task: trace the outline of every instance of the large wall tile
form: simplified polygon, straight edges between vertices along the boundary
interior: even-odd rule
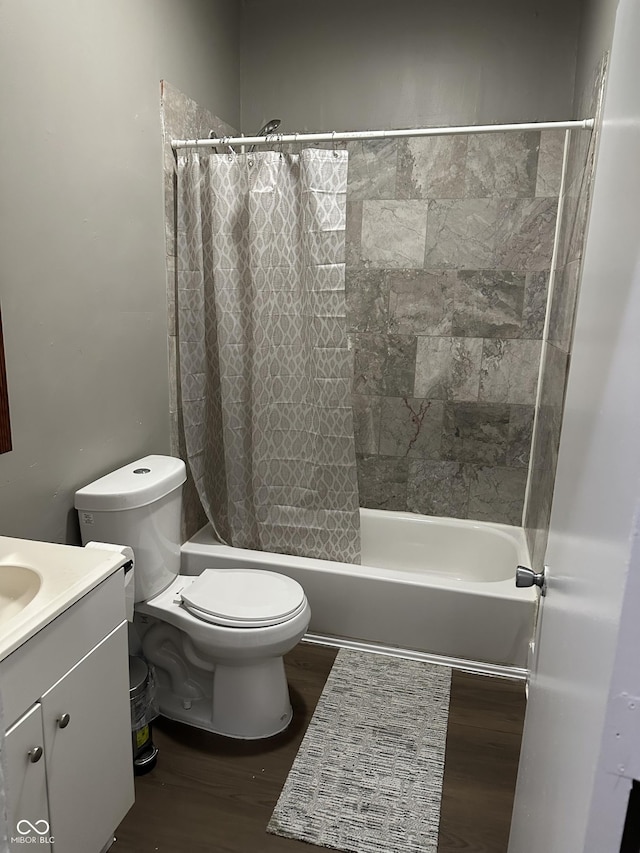
[[[420,201],[368,201],[363,201],[361,255],[365,265],[382,268],[419,268],[423,266],[427,225],[427,203]]]
[[[561,185],[562,169],[566,131],[560,130],[549,130],[541,132],[535,193],[536,197],[558,197]]]
[[[561,219],[558,231],[557,267],[562,268],[571,262],[582,258],[589,205],[592,175],[592,150],[588,147],[584,150],[583,145],[588,145],[590,134],[584,137],[582,132],[576,137],[572,136],[567,165],[568,176],[565,182]]]
[[[406,511],[408,463],[408,459],[394,457],[390,458],[376,455],[358,457],[358,481],[361,506],[374,509],[383,509],[399,511]]]
[[[496,268],[495,257],[496,233],[498,226],[498,202],[493,199],[468,199],[456,200],[443,199],[430,201],[427,225],[425,263],[425,267],[433,269],[489,269]]]
[[[413,460],[409,463],[407,489],[407,509],[412,512],[438,516],[468,518],[469,478],[469,467],[458,463],[427,460]]]
[[[574,215],[565,233],[566,239],[564,243],[567,251],[560,253],[560,257],[568,263],[582,258],[586,238],[595,163],[595,136],[590,135],[588,147],[582,173],[578,175],[573,183],[569,185],[568,194],[575,199]]]
[[[531,462],[531,483],[524,521],[532,556],[533,563],[538,569],[542,566],[547,539],[550,518],[553,489],[560,437],[565,387],[569,360],[569,356],[556,347],[545,342],[543,349],[543,365],[541,377],[540,404],[536,419]]]
[[[541,374],[540,403],[535,422],[530,467],[530,485],[525,513],[524,524],[534,567],[540,571],[544,564],[551,513],[554,484],[575,311],[579,286],[580,268],[586,232],[599,128],[593,131],[575,130],[570,131],[564,182],[564,193],[561,216],[558,225],[557,251],[555,276],[550,300],[547,333],[548,341],[544,342]],[[597,105],[602,101],[606,68],[606,55],[596,71],[591,114],[601,115]]]
[[[361,201],[351,201],[347,194],[346,211],[345,250],[345,259],[347,267],[358,267],[362,266],[361,242],[362,232],[362,216],[363,210]]]
[[[483,342],[482,338],[446,337],[418,337],[417,342],[415,384],[414,393],[418,397],[456,401],[474,401],[478,399]]]
[[[352,399],[355,445],[356,453],[371,455],[378,453],[380,433],[381,398],[377,397],[353,394]]]
[[[355,269],[347,267],[345,278],[345,290],[347,321],[347,327],[350,331],[371,332],[382,332],[387,330],[389,318],[389,284],[386,274],[379,270]]]
[[[384,396],[413,396],[415,368],[416,346],[416,337],[408,336],[377,334],[354,334],[353,338],[354,356],[354,380],[353,391],[357,394]]]
[[[543,335],[547,308],[547,302],[549,279],[550,274],[548,270],[536,272],[527,272],[525,279],[524,301],[522,315],[522,321],[520,331],[520,337],[525,338],[541,339]]]
[[[416,456],[439,459],[444,405],[442,401],[403,397],[401,398],[382,398],[381,406],[379,451],[382,456]]]
[[[397,197],[411,199],[446,198],[462,198],[464,194],[465,170],[467,155],[468,136],[436,136],[434,137],[410,138],[399,141],[398,149]]]
[[[466,516],[520,523],[527,471],[531,466],[533,490],[543,490],[530,501],[536,526],[530,540],[545,542],[552,483],[544,467],[546,454],[555,466],[551,447],[559,433],[578,265],[562,268],[581,256],[594,147],[588,132],[571,132],[563,222],[558,225],[560,242],[553,304],[547,302],[565,138],[564,131],[524,132],[398,140],[394,174],[394,150],[391,145],[350,146],[353,155],[349,180],[347,224],[347,286],[351,331],[355,352],[354,407],[359,451],[381,456],[378,469],[368,460],[367,497],[370,505],[390,503],[421,512]],[[548,308],[550,316],[546,361],[537,424],[545,436],[531,460],[539,359]],[[405,463],[410,458],[408,487],[404,470],[395,477],[393,465]],[[435,415],[443,415],[439,446],[435,426]]]
[[[451,333],[456,272],[442,272],[438,273],[419,270],[399,270],[386,273],[389,296],[389,328],[392,333],[403,334],[442,335]]]
[[[525,274],[501,271],[473,271],[463,270],[458,273],[458,278],[455,289],[455,299],[453,321],[453,335],[481,337],[517,337],[520,333],[524,298]]]
[[[532,437],[535,413],[535,406],[513,405],[510,408],[510,417],[508,437],[508,444],[506,462],[509,467],[528,467],[530,461]]]
[[[178,411],[170,412],[170,454],[173,456],[180,456],[180,415]]]
[[[164,79],[162,83],[162,96],[161,100],[163,125],[165,136],[169,141],[182,133],[195,135],[197,128],[196,116],[198,111],[198,104],[176,87]]]
[[[581,260],[575,260],[556,271],[553,289],[551,297],[550,316],[548,335],[548,341],[567,353],[571,351],[573,328],[581,268]]]
[[[527,476],[527,469],[500,467],[488,467],[476,467],[470,475],[469,500],[468,510],[470,518],[516,525],[522,524],[522,515]]]
[[[589,130],[574,129],[570,131],[569,145],[568,149],[565,182],[565,192],[571,192],[575,197],[579,194],[581,187],[586,187],[589,179],[589,165],[590,155],[593,148],[593,133]]]
[[[465,196],[469,198],[479,198],[494,197],[498,198],[531,197],[535,194],[538,151],[540,140],[540,132],[518,132],[475,134],[469,136],[465,183]]]
[[[561,410],[564,402],[564,396],[569,364],[569,354],[546,341],[543,346],[543,352],[544,362],[542,372],[542,381],[540,393],[541,397],[541,405],[550,407],[557,410]]]
[[[541,340],[512,340],[488,339],[484,342],[480,380],[479,401],[531,405],[535,403],[541,351]]]
[[[496,243],[495,266],[500,269],[519,270],[531,272],[550,269],[553,251],[557,206],[557,199],[549,198],[532,199],[500,200],[498,214],[499,224],[496,230]]]
[[[561,413],[547,406],[541,406],[537,415],[535,430],[535,440],[532,447],[531,469],[531,481],[524,522],[533,566],[538,570],[542,569],[551,513],[552,501],[559,446],[561,425]]]
[[[566,257],[567,264],[582,258],[584,251],[584,245],[586,237],[590,200],[589,192],[585,189],[581,188],[576,200],[575,216],[572,227],[569,233],[569,240],[567,248]]]
[[[349,154],[347,191],[351,201],[367,199],[392,199],[396,197],[397,145],[396,139],[384,139],[380,140],[366,140],[349,142],[346,146]]]
[[[443,459],[468,463],[496,465],[505,465],[509,439],[510,409],[509,405],[461,403],[445,404],[441,450]]]

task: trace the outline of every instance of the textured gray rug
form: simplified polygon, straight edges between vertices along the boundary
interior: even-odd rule
[[[352,853],[436,853],[450,690],[451,671],[446,667],[344,649],[340,650],[266,831],[270,833]]]

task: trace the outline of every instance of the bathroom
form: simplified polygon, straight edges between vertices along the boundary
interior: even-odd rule
[[[613,2],[465,3],[327,4],[319,8],[287,2],[110,3],[91,8],[69,3],[49,5],[12,0],[0,9],[0,58],[5,80],[2,173],[3,225],[0,235],[4,274],[0,292],[13,449],[0,457],[0,535],[67,543],[80,542],[73,497],[77,488],[124,463],[151,453],[170,453],[175,446],[178,411],[169,377],[175,375],[168,346],[167,251],[160,101],[161,80],[230,125],[250,134],[273,116],[281,117],[283,132],[551,121],[581,118],[602,54],[610,49],[617,5]],[[541,519],[550,516],[547,454],[540,464]],[[508,470],[523,494],[521,466],[494,465]],[[547,339],[550,353],[566,363],[568,352]],[[396,399],[395,394],[363,394],[365,398]]]

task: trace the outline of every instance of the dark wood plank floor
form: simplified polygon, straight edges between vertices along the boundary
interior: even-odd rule
[[[160,752],[157,768],[149,774],[136,779],[136,803],[118,829],[112,853],[319,853],[327,849],[265,833],[266,826],[335,658],[336,650],[301,644],[285,659],[295,717],[287,732],[265,741],[253,742],[231,740],[167,721],[157,721],[152,734]],[[453,672],[438,853],[502,853],[506,851],[524,713],[524,691],[520,683]]]

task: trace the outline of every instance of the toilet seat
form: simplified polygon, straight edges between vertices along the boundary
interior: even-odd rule
[[[262,570],[216,569],[207,569],[181,592],[181,603],[193,616],[207,622],[227,627],[246,628],[268,627],[286,622],[302,612],[306,605],[304,590],[295,580],[283,575]]]

